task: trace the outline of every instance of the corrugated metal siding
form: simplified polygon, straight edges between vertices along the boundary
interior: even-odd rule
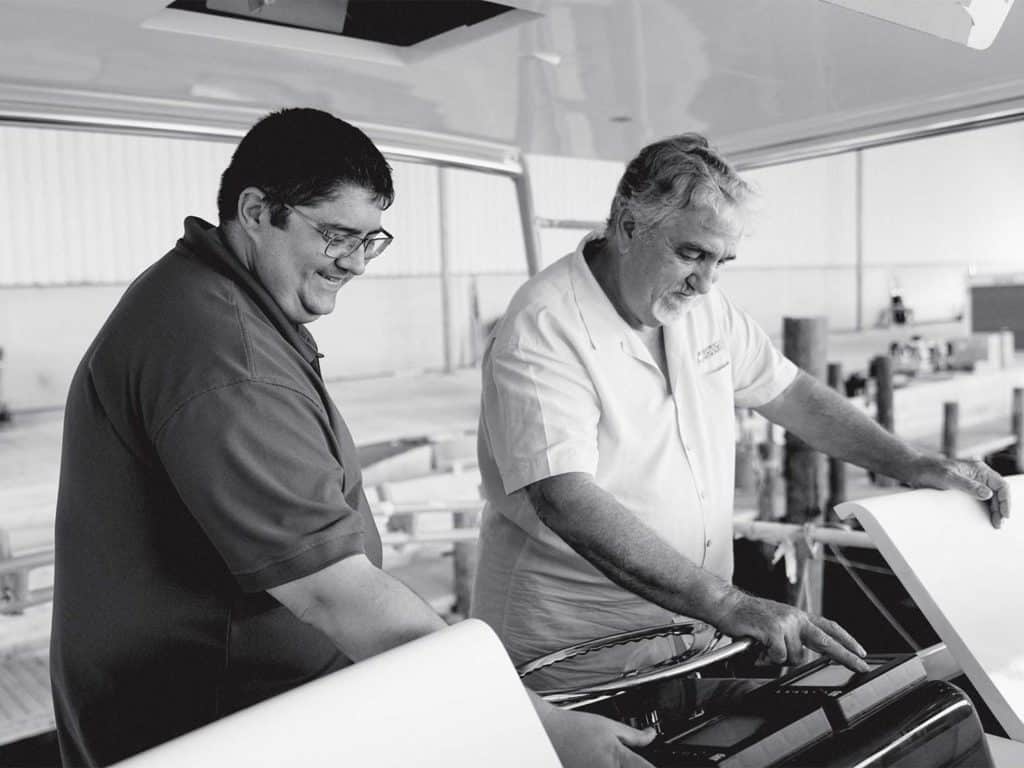
[[[383,226],[395,236],[395,241],[367,273],[365,277],[382,276],[415,276],[436,275],[440,273],[440,236],[438,178],[440,171],[437,167],[424,164],[391,161],[396,194],[395,201],[382,217]]]
[[[216,221],[216,195],[221,174],[234,150],[234,143],[31,127],[0,126],[0,344],[5,352],[5,399],[16,408],[57,406],[62,402],[69,377],[86,346],[126,285],[176,242],[187,214]],[[356,377],[398,370],[443,368],[447,363],[445,339],[452,340],[455,364],[472,363],[479,351],[472,344],[479,334],[477,277],[458,277],[446,292],[441,275],[441,168],[421,163],[392,161],[397,199],[382,219],[397,240],[382,259],[340,295],[336,312],[312,326],[326,354],[324,370],[327,377]],[[501,282],[501,297],[484,296],[489,313],[526,276],[526,261],[514,184],[510,179],[478,172],[452,171],[445,177],[452,271],[486,273]],[[28,337],[23,328],[26,307],[52,307],[44,315],[53,319]],[[449,316],[454,332],[445,335],[443,305],[445,296],[450,296]],[[49,350],[45,359],[38,356],[39,347]]]
[[[1020,215],[1024,201],[1024,121],[1010,124],[933,137],[863,151],[864,217],[864,265],[957,265],[965,269],[968,265],[1020,271],[1024,249],[1024,216]]]
[[[795,267],[800,269],[848,267],[856,267],[856,161],[853,153],[834,156],[744,172],[743,176],[757,188],[759,196],[748,234],[740,243],[738,259],[728,268],[738,270],[753,268],[779,270]]]
[[[857,327],[856,179],[855,158],[851,153],[744,172],[743,176],[760,191],[748,235],[739,242],[737,260],[721,270],[721,287],[770,334],[780,336],[783,316],[825,315],[831,330],[851,330]]]
[[[538,155],[528,155],[525,159],[531,182],[535,215],[542,218],[560,220],[605,221],[618,182],[625,168],[624,163],[597,160]]]
[[[541,254],[540,267],[543,268],[558,260],[567,254],[574,252],[583,238],[588,234],[590,230],[561,228],[542,228],[539,233],[540,247]]]
[[[172,246],[180,236],[185,215],[197,215],[216,223],[216,196],[221,174],[229,162],[235,145],[221,142],[7,126],[0,127],[0,286],[127,283]],[[437,168],[422,164],[393,162],[397,199],[384,218],[385,226],[396,235],[396,242],[370,274],[385,276],[434,275],[440,272]]]
[[[54,285],[127,282],[170,248],[181,234],[183,217],[188,213],[216,220],[216,195],[220,172],[228,162],[233,146],[227,143],[8,126],[2,126],[0,136],[0,285]]]
[[[510,178],[470,171],[451,169],[441,170],[445,199],[445,218],[449,271],[453,274],[526,274],[527,266],[522,229],[514,182]]]

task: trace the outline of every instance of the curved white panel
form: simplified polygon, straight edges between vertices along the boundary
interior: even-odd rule
[[[992,528],[985,504],[960,491],[920,490],[841,504],[835,508],[840,517],[856,516],[920,609],[943,640],[1010,737],[1019,741],[1024,740],[1024,625],[1019,608],[1024,600],[1024,523],[1016,518],[1024,514],[1024,474],[1007,478],[1012,501],[1018,505],[1001,529]]]
[[[250,768],[373,766],[380,768],[450,768],[485,765],[489,768],[557,768],[561,765],[500,642],[487,625],[477,620],[467,620],[254,706],[118,764],[122,768],[221,768],[235,765]]]

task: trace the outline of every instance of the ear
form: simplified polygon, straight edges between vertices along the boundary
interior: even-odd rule
[[[622,252],[628,252],[630,243],[633,238],[636,231],[636,223],[631,214],[627,212],[623,212],[618,218],[615,224],[615,230],[614,235],[619,244],[619,247]]]
[[[238,198],[237,219],[239,223],[245,231],[252,232],[260,228],[265,213],[269,217],[266,195],[259,189],[255,187],[248,187],[243,189]]]

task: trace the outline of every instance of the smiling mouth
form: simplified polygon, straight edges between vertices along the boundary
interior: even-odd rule
[[[330,283],[334,285],[340,285],[344,284],[347,280],[347,275],[340,275],[336,276],[330,275],[320,272],[316,273],[325,280]]]

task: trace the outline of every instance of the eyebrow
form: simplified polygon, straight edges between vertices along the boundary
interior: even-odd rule
[[[325,229],[358,236],[362,236],[362,230],[338,223],[322,221],[320,223]],[[366,233],[367,236],[383,233],[383,227],[379,227]]]
[[[704,245],[697,242],[687,241],[674,247],[676,251],[687,250],[699,251],[703,254],[713,254],[714,252],[710,250]],[[736,253],[726,253],[719,258],[719,262],[728,262],[736,259]]]

